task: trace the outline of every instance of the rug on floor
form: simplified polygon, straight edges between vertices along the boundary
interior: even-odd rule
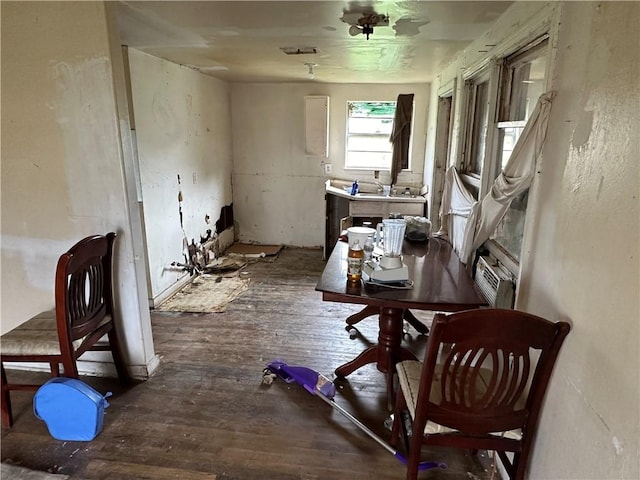
[[[223,276],[219,275],[205,275],[199,276],[181,290],[157,307],[156,311],[184,312],[197,313],[221,313],[226,311],[227,305],[248,290],[250,281],[249,277],[242,275]]]
[[[235,243],[225,250],[225,255],[240,255],[249,257],[254,256],[260,257],[277,255],[282,248],[282,245],[269,245],[249,244]]]

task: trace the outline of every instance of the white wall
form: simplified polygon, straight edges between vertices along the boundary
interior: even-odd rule
[[[516,3],[495,23],[496,27],[441,73],[439,86],[482,61],[477,52],[483,45],[498,44],[497,50],[531,36],[544,27],[550,31],[555,58],[550,87],[557,92],[551,112],[546,143],[529,199],[517,308],[554,320],[566,320],[573,326],[562,349],[549,390],[531,460],[529,479],[640,479],[640,447],[639,264],[640,242],[638,196],[639,192],[640,72],[640,5],[636,2],[597,2]]]
[[[634,2],[566,3],[563,8],[558,39],[558,61],[553,88],[558,91],[551,113],[535,198],[536,222],[532,225],[519,306],[555,320],[569,320],[573,326],[561,356],[551,387],[533,461],[532,478],[640,479],[640,440],[639,263],[640,244],[638,196],[639,192],[640,82],[640,4]]]
[[[231,177],[232,167],[229,87],[226,83],[195,71],[130,48],[129,57],[133,106],[134,110],[151,289],[151,295],[154,299],[177,287],[177,283],[186,273],[171,267],[172,262],[184,263],[183,250],[184,238],[189,244],[193,239],[197,245],[208,228],[214,232],[222,207],[232,203]],[[178,193],[182,191],[182,203],[178,199]],[[180,217],[180,207],[182,211],[183,232]]]
[[[123,178],[122,153],[118,127],[106,17],[103,4],[94,2],[74,3],[2,2],[2,11],[2,246],[1,330],[6,332],[44,309],[52,308],[55,268],[58,257],[77,241],[88,235],[117,231],[114,280],[117,311],[132,372],[143,377],[154,357],[148,310],[139,311],[140,295],[146,295],[146,287],[136,282],[137,261],[133,253],[127,195]]]
[[[233,180],[235,217],[240,241],[270,244],[281,244],[311,247],[323,245],[325,223],[324,182],[329,177],[363,181],[373,181],[373,171],[344,170],[346,123],[346,104],[348,100],[396,100],[399,93],[415,93],[413,142],[411,163],[412,171],[400,173],[398,183],[421,186],[424,161],[429,89],[429,84],[387,85],[361,85],[293,83],[289,84],[232,84],[232,111],[234,166]],[[329,158],[306,157],[304,147],[304,95],[326,95],[330,96],[329,145]],[[333,172],[327,176],[323,169],[324,163],[332,163]],[[389,172],[380,172],[380,182],[389,183]]]

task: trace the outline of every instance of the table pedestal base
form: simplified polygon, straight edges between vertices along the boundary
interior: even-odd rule
[[[356,324],[367,317],[379,314],[380,307],[368,305],[361,311],[351,315],[346,320],[347,325],[351,326]],[[403,312],[403,319],[415,328],[420,334],[427,335],[429,331],[428,327],[415,317],[415,315],[410,310],[406,309]]]
[[[386,374],[387,386],[387,400],[388,408],[392,411],[394,400],[394,384],[395,364],[404,360],[416,360],[415,355],[401,345],[403,330],[403,315],[404,309],[381,307],[379,311],[379,331],[378,344],[368,348],[351,361],[344,364],[335,370],[335,374],[339,377],[345,377],[359,368],[370,363],[375,363],[378,370]]]

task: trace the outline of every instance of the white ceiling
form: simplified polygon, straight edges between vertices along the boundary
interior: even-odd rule
[[[486,1],[376,1],[354,2],[330,1],[237,1],[126,1],[118,3],[117,16],[122,43],[155,56],[192,67],[204,73],[231,82],[279,82],[306,81],[340,83],[411,83],[430,82],[449,62],[454,55],[487,30],[512,2]],[[348,20],[351,24],[363,14],[373,12],[389,16],[389,26],[376,26],[368,41],[364,35],[350,36]],[[287,55],[280,49],[289,47],[297,48],[312,47],[316,49],[316,54]],[[315,80],[309,79],[306,63],[314,63]]]

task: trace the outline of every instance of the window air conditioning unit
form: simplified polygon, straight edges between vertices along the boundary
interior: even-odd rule
[[[488,256],[480,256],[476,267],[475,282],[478,287],[487,301],[492,307],[509,309],[513,307],[514,297],[514,284],[506,273]]]

